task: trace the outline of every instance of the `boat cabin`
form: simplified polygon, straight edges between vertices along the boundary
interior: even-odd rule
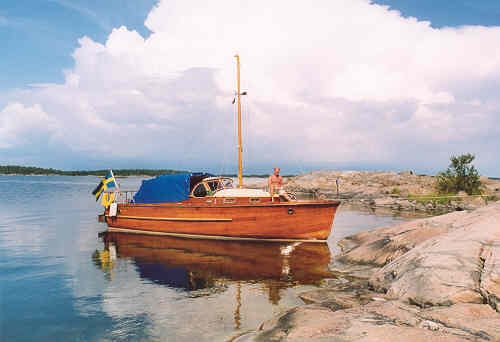
[[[218,191],[226,189],[233,189],[233,179],[226,177],[207,177],[192,186],[191,190],[190,197],[201,197],[212,196]]]
[[[233,179],[226,177],[206,177],[193,186],[191,190],[190,197],[243,197],[262,198],[260,197],[270,198],[269,192],[258,189],[236,188],[233,184]]]

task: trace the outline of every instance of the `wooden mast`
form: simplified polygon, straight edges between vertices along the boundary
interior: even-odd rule
[[[242,176],[242,143],[241,120],[241,104],[240,95],[241,97],[240,88],[240,66],[239,57],[237,54],[235,55],[237,62],[237,87],[238,109],[238,161],[239,171],[238,175],[239,183],[239,187],[241,188],[243,187]]]

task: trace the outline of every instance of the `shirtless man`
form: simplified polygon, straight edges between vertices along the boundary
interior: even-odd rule
[[[280,169],[281,168],[274,168],[274,174],[270,176],[269,177],[268,181],[269,191],[271,195],[273,198],[275,194],[278,195],[282,194],[283,180],[282,176],[279,175]]]

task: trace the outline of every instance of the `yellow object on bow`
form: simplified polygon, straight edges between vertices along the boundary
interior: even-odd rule
[[[106,208],[110,206],[110,204],[114,201],[115,197],[115,194],[113,193],[104,193],[102,197],[102,201],[101,202],[103,206],[104,207]]]

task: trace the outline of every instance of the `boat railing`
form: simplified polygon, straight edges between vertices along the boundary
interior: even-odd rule
[[[137,193],[137,190],[120,190],[114,192],[115,194],[115,202],[120,203],[129,203],[133,202],[134,195]]]

